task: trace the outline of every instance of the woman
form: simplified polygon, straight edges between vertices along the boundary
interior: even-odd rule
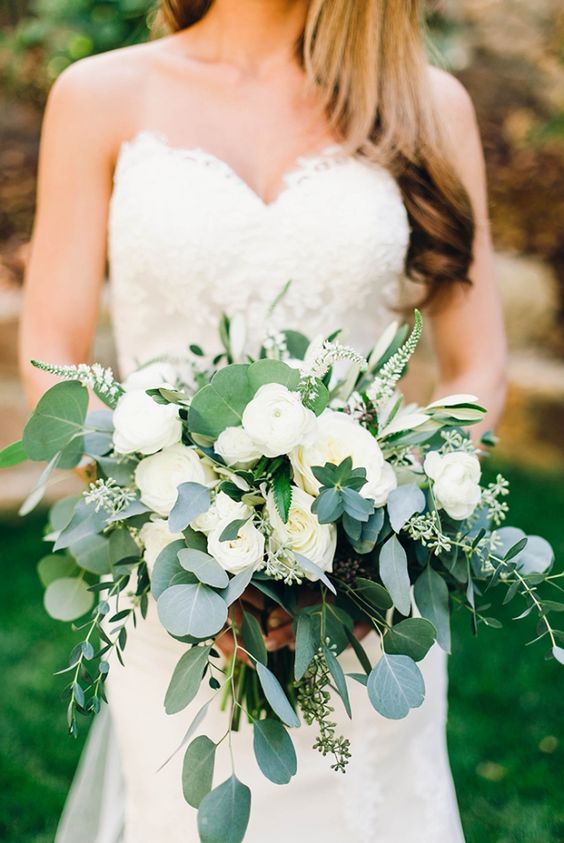
[[[343,327],[352,343],[366,349],[382,327],[386,307],[399,302],[399,282],[404,272],[421,285],[441,376],[438,393],[475,392],[490,410],[489,425],[495,424],[503,404],[504,344],[499,302],[493,278],[482,154],[472,106],[460,85],[447,74],[427,66],[420,33],[421,2],[405,0],[162,0],[162,13],[171,33],[162,39],[79,62],[55,83],[46,113],[41,151],[38,206],[21,335],[21,356],[30,400],[36,401],[50,381],[26,362],[32,357],[71,363],[88,359],[96,323],[108,241],[114,327],[122,376],[137,363],[163,353],[180,353],[188,340],[213,349],[213,326],[222,310],[247,315],[250,346],[262,336],[268,307],[288,278],[293,283],[272,318],[277,326],[302,327],[310,335]],[[257,771],[247,729],[236,735],[237,774],[254,792],[248,843],[286,841],[291,821],[295,840],[456,843],[463,840],[445,748],[446,668],[443,653],[434,647],[423,664],[428,696],[423,706],[402,722],[384,721],[353,688],[354,723],[335,715],[352,739],[353,760],[346,776],[335,775],[310,747],[314,738],[305,728],[296,733],[300,772],[291,786],[278,790]],[[138,843],[198,841],[194,811],[182,800],[179,755],[159,773],[155,772],[187,728],[186,716],[165,717],[162,697],[181,648],[161,630],[151,605],[148,620],[129,638],[126,671],[114,664],[107,688],[125,788],[123,815],[94,813],[74,824],[84,806],[82,794],[104,801],[90,780],[100,764],[115,807],[118,791],[110,781],[99,728],[83,763],[78,789],[57,840]],[[272,649],[289,643],[292,628],[276,617],[266,641]],[[225,728],[222,713],[209,711],[205,733]]]

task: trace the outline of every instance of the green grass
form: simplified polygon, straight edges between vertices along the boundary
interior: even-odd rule
[[[564,802],[561,795],[564,778],[564,737],[563,730],[564,668],[543,661],[544,644],[524,649],[523,644],[535,634],[531,618],[500,631],[484,629],[476,641],[470,631],[467,612],[457,612],[454,622],[454,654],[451,660],[449,740],[453,768],[468,843],[564,843]],[[64,680],[51,674],[63,665],[74,638],[67,628],[48,619],[41,606],[42,590],[35,575],[35,563],[45,549],[40,539],[43,516],[35,516],[22,521],[5,516],[0,522],[0,551],[3,575],[0,599],[0,840],[4,843],[50,843],[82,744],[66,736],[64,705],[59,697]],[[555,545],[560,561],[564,560],[564,477],[511,470],[505,472],[513,484],[511,521],[532,533],[544,534]]]

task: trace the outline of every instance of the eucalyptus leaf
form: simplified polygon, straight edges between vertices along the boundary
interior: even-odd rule
[[[67,548],[85,538],[90,537],[102,531],[108,519],[108,513],[101,509],[97,511],[93,504],[88,504],[84,499],[80,499],[75,508],[71,519],[67,526],[60,532],[54,545],[54,550],[58,550]]]
[[[219,539],[221,542],[230,541],[237,539],[240,530],[247,522],[250,519],[248,518],[236,519],[228,523],[222,532]]]
[[[360,535],[358,539],[351,538],[351,543],[355,551],[362,555],[371,553],[375,546],[383,526],[384,522],[384,512],[383,508],[378,508],[371,514],[367,522],[361,523]]]
[[[157,602],[158,614],[162,624],[171,635],[182,636],[189,635],[199,639],[203,639],[213,636],[221,630],[227,619],[227,605],[220,595],[212,589],[201,583],[195,584],[182,584],[170,586],[160,596]]]
[[[167,714],[174,714],[184,709],[195,698],[201,683],[211,650],[211,645],[205,646],[192,646],[180,659],[175,668],[165,696],[165,709]]]
[[[205,796],[200,804],[198,815],[198,829],[201,843],[242,843],[246,832],[250,815],[251,793],[248,787],[242,783],[233,775],[228,779]]]
[[[49,529],[54,532],[61,532],[70,522],[78,503],[82,498],[78,496],[69,496],[59,500],[54,503],[49,512]]]
[[[228,586],[220,593],[228,606],[232,605],[244,592],[249,585],[253,575],[253,570],[250,568],[242,571],[230,578]]]
[[[388,591],[380,584],[361,577],[357,577],[354,583],[354,591],[376,608],[385,612],[393,606],[393,601]]]
[[[187,482],[179,485],[177,499],[169,515],[169,526],[172,533],[179,533],[186,529],[192,521],[200,515],[205,513],[209,510],[211,503],[210,492],[208,487],[202,484],[191,482]]]
[[[383,643],[385,651],[390,654],[401,654],[409,656],[415,661],[419,661],[425,657],[436,640],[436,630],[431,622],[422,618],[409,618],[392,626],[390,630],[384,636]]]
[[[275,784],[283,785],[288,784],[297,771],[297,756],[290,735],[280,722],[270,718],[262,720],[255,720],[253,726],[253,746],[256,759],[261,770],[266,777]]]
[[[75,439],[82,440],[88,404],[88,390],[77,381],[64,381],[50,388],[40,400],[25,427],[23,437],[23,446],[29,458],[38,461],[48,461]]]
[[[422,617],[430,621],[436,629],[438,642],[442,649],[449,653],[451,648],[449,603],[448,588],[443,578],[428,564],[416,581],[414,587],[414,596],[416,604]]]
[[[253,615],[243,610],[242,636],[246,650],[259,662],[266,666],[268,660],[268,656],[262,630],[258,621]]]
[[[39,562],[37,568],[39,577],[42,584],[46,588],[54,581],[58,579],[74,577],[79,574],[79,569],[72,557],[59,554],[52,554],[42,558]]]
[[[392,535],[380,549],[379,566],[380,576],[384,585],[392,598],[394,605],[400,613],[407,616],[411,609],[411,603],[410,582],[407,563],[407,557],[403,547],[395,535]]]
[[[160,596],[169,586],[174,576],[184,570],[180,564],[178,557],[178,552],[186,547],[185,543],[182,539],[178,539],[165,546],[158,555],[154,564],[151,579],[151,591],[154,597],[157,601]]]
[[[229,583],[229,578],[227,573],[215,559],[210,555],[199,550],[189,548],[185,548],[178,551],[178,559],[181,566],[186,570],[194,574],[200,582],[218,588],[223,589],[227,587]]]
[[[125,526],[111,531],[109,538],[109,547],[110,563],[113,565],[125,560],[129,561],[139,559],[141,552],[139,546],[133,537],[130,531]]]
[[[304,676],[318,648],[318,642],[314,641],[311,617],[304,613],[300,613],[296,618],[295,627],[295,640],[294,677],[297,682]]]
[[[76,561],[80,568],[98,575],[103,575],[109,573],[111,569],[110,552],[110,544],[109,539],[102,535],[96,534],[81,539],[69,546],[69,551]]]
[[[258,661],[256,667],[257,675],[263,691],[267,700],[275,714],[287,725],[293,727],[300,727],[300,722],[298,716],[289,701],[277,678],[268,668]]]
[[[249,364],[232,364],[219,369],[213,377],[211,382],[198,391],[193,398],[190,406],[188,418],[188,425],[190,432],[208,437],[215,440],[226,427],[233,426],[240,426],[243,412],[247,404],[252,399],[253,391],[248,376]]]
[[[17,465],[27,460],[28,456],[23,445],[23,441],[20,440],[7,446],[0,451],[0,469],[12,467]]]
[[[188,747],[184,757],[182,775],[183,792],[185,800],[194,808],[198,808],[204,798],[212,789],[215,760],[216,744],[206,736],[202,735],[194,739]]]
[[[58,452],[49,462],[40,475],[32,491],[23,502],[18,511],[18,515],[24,516],[33,511],[42,499],[47,488],[48,481],[54,469],[58,466],[62,452]]]
[[[305,572],[312,575],[323,583],[333,594],[337,594],[335,587],[328,578],[321,568],[311,561],[311,560],[299,553],[295,552],[293,553],[300,566]]]
[[[44,602],[45,608],[49,615],[57,620],[69,622],[78,619],[91,609],[94,602],[94,594],[88,590],[88,584],[80,577],[65,577],[52,581],[48,586],[44,595]]]
[[[391,491],[388,497],[387,504],[388,513],[392,529],[398,534],[408,520],[416,513],[420,513],[425,509],[426,503],[425,495],[419,487],[415,484],[401,485]]]
[[[259,359],[251,364],[248,369],[248,379],[253,395],[261,386],[272,383],[277,383],[285,386],[290,390],[295,391],[299,385],[300,375],[298,370],[281,361],[270,359]]]
[[[118,457],[98,456],[96,459],[97,464],[106,478],[111,478],[117,483],[122,486],[129,486],[132,482],[135,469],[138,464],[138,460],[128,457]]]
[[[374,502],[372,499],[363,497],[360,493],[351,488],[345,487],[341,490],[341,495],[345,512],[352,518],[361,522],[367,522],[374,511]]]
[[[406,655],[388,655],[384,652],[380,659],[369,675],[367,684],[368,696],[374,708],[384,717],[395,720],[405,718],[412,708],[417,708],[423,703],[425,695],[425,687],[423,677],[415,662]]]
[[[343,702],[344,706],[349,718],[352,718],[352,714],[349,696],[344,673],[338,660],[335,655],[329,647],[324,646],[323,651],[326,662],[338,692]]]

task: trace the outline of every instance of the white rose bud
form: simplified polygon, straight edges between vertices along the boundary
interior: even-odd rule
[[[293,469],[295,482],[310,494],[317,495],[320,485],[312,471],[312,466],[322,466],[328,462],[338,465],[349,456],[352,460],[353,468],[365,467],[368,481],[360,492],[366,497],[374,498],[378,507],[384,504],[390,491],[397,485],[394,472],[385,460],[377,441],[367,429],[363,427],[349,415],[331,410],[325,410],[317,420],[317,434],[314,444],[298,447],[289,455]]]
[[[185,446],[179,443],[141,460],[135,471],[135,481],[140,491],[140,500],[157,513],[164,516],[168,516],[177,499],[177,488],[181,483],[188,482],[210,485],[217,481],[217,477],[210,467],[201,459],[193,448]]]
[[[181,439],[182,429],[177,407],[171,404],[163,405],[156,402],[142,390],[134,390],[121,395],[113,415],[114,432],[113,441],[116,452],[123,454],[135,453],[150,454],[177,443]]]
[[[200,515],[189,525],[194,529],[207,534],[211,531],[220,523],[224,525],[233,521],[250,517],[252,512],[251,508],[240,502],[235,501],[225,493],[220,491],[216,496],[208,511]]]
[[[153,568],[156,560],[163,549],[171,543],[179,539],[183,538],[182,534],[177,534],[170,531],[168,521],[158,518],[154,518],[143,525],[139,532],[139,536],[145,547],[143,557],[148,567],[149,573],[152,574]]]
[[[433,481],[433,493],[438,507],[443,508],[450,517],[456,520],[464,520],[472,515],[481,497],[480,481],[481,473],[480,462],[476,456],[468,453],[455,451],[442,455],[435,451],[431,451],[425,458],[424,465],[425,474]]]
[[[292,487],[292,501],[287,523],[283,522],[277,510],[272,492],[268,494],[266,501],[266,508],[273,531],[273,539],[275,547],[286,547],[306,557],[323,571],[331,571],[335,553],[337,538],[337,530],[335,524],[320,524],[316,516],[310,509],[315,498],[298,487]],[[317,580],[316,575],[305,571],[305,576],[312,581]]]
[[[314,413],[303,405],[299,393],[289,390],[281,384],[271,383],[261,386],[244,410],[242,420],[244,429],[264,456],[272,458],[288,453],[300,444],[310,441],[315,434],[316,420]]]
[[[262,455],[260,451],[244,428],[240,427],[228,427],[223,431],[220,434],[214,445],[214,449],[217,454],[222,457],[227,465],[244,469],[252,467]]]
[[[225,541],[220,541],[220,536],[230,521],[217,522],[217,524],[208,536],[208,551],[226,571],[235,574],[248,569],[257,569],[263,561],[265,544],[264,535],[249,521],[239,529],[236,539]]]

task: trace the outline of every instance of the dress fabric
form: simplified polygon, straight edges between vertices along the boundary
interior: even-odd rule
[[[202,150],[175,148],[157,133],[143,132],[123,146],[117,166],[109,222],[109,239],[113,322],[122,376],[138,364],[164,354],[181,355],[190,342],[212,353],[218,352],[217,321],[222,312],[246,316],[248,350],[255,353],[267,327],[298,329],[311,337],[343,328],[345,337],[361,351],[367,351],[390,319],[389,306],[397,296],[409,240],[409,221],[398,186],[386,170],[334,147],[299,161],[276,199],[267,205],[227,164]],[[237,777],[252,789],[252,808],[246,843],[316,842],[335,843],[464,843],[446,748],[447,679],[445,654],[435,645],[421,665],[426,685],[426,701],[402,721],[387,721],[371,707],[364,687],[349,679],[353,718],[351,722],[337,698],[334,717],[339,732],[351,740],[352,759],[345,775],[330,770],[330,760],[313,750],[315,727],[292,730],[299,770],[289,786],[276,786],[262,776],[254,759],[251,728],[244,722],[233,740]],[[124,669],[114,661],[108,680],[109,705],[91,733],[55,843],[198,843],[196,812],[183,799],[181,783],[182,751],[162,769],[157,770],[181,741],[194,716],[213,693],[205,683],[188,709],[170,717],[164,713],[164,695],[175,665],[186,648],[163,631],[151,600],[147,619],[129,632]],[[215,696],[198,731],[217,739],[225,733],[227,719]],[[217,752],[215,785],[232,774],[226,745]],[[351,650],[339,656],[345,672],[358,672],[359,666]],[[272,314],[269,307],[288,280],[292,284]],[[374,633],[364,643],[375,660],[378,643]]]

